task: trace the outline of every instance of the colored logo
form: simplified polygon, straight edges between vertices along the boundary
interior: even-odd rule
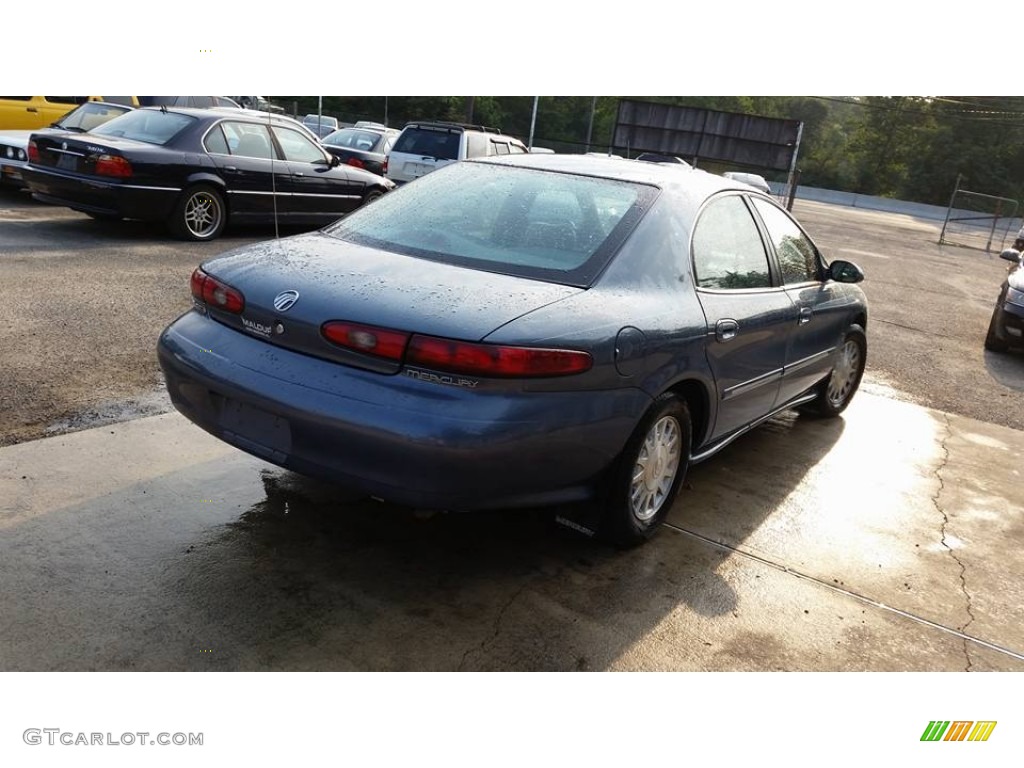
[[[920,740],[925,741],[987,741],[998,721],[930,721]]]

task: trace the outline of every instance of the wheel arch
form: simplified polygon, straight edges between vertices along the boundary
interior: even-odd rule
[[[692,442],[691,450],[703,444],[709,435],[713,417],[711,397],[706,383],[698,379],[689,378],[678,381],[667,390],[675,394],[686,402],[690,413]]]
[[[208,185],[213,186],[220,195],[223,201],[225,211],[225,215],[229,220],[231,216],[231,203],[226,182],[219,175],[206,171],[201,171],[190,174],[185,180],[182,190],[183,193],[192,187],[199,185]]]

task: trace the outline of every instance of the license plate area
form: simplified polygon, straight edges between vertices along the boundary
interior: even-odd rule
[[[219,419],[225,439],[249,451],[276,463],[284,461],[290,453],[292,440],[289,422],[285,418],[233,399],[216,397],[220,400]]]
[[[58,170],[77,171],[78,155],[67,153],[61,153],[58,157],[56,166]]]

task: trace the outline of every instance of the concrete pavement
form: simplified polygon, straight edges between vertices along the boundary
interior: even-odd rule
[[[1024,670],[1024,503],[1018,459],[1024,452],[1024,433],[899,402],[869,383],[841,419],[827,422],[783,414],[693,470],[664,530],[645,547],[622,553],[554,524],[546,512],[424,515],[352,496],[273,467],[215,440],[173,413],[0,448],[0,670],[931,670]]]

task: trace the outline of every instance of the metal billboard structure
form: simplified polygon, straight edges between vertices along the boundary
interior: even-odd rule
[[[627,99],[621,99],[619,104],[612,144],[617,148],[625,148],[629,154],[648,152],[681,157],[696,166],[701,159],[730,163],[752,168],[788,172],[788,186],[792,187],[803,128],[801,121]]]

